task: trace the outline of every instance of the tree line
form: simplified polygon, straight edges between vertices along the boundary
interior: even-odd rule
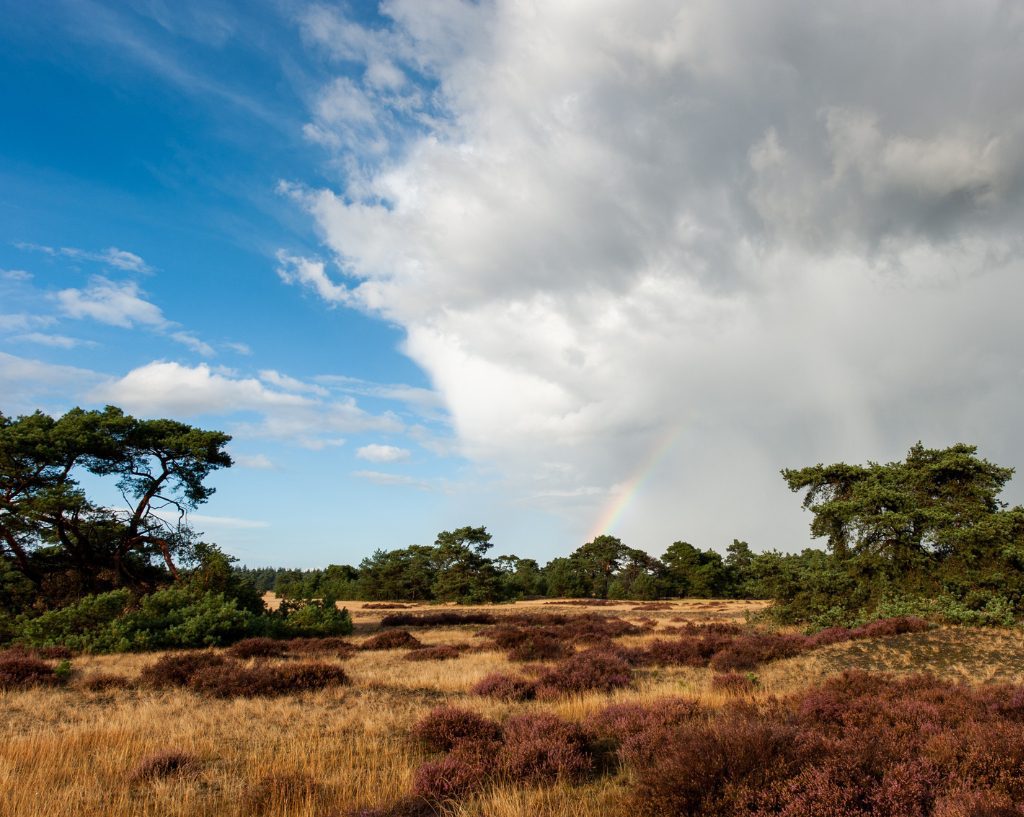
[[[605,534],[546,564],[511,554],[495,556],[487,528],[469,526],[439,533],[433,544],[375,551],[356,566],[338,565],[311,571],[238,567],[213,544],[202,542],[187,524],[187,514],[214,494],[206,479],[216,470],[230,466],[229,435],[167,419],[139,420],[110,405],[99,412],[73,409],[57,419],[40,412],[15,418],[0,414],[0,640],[22,637],[39,622],[57,622],[71,633],[84,620],[134,621],[127,635],[107,635],[118,643],[135,643],[160,626],[183,641],[202,637],[203,622],[240,621],[234,610],[258,617],[241,628],[285,631],[281,621],[264,620],[259,593],[271,589],[294,602],[282,614],[324,618],[326,630],[346,627],[335,619],[334,599],[495,602],[543,596],[643,600],[669,596],[755,598],[773,599],[772,617],[819,626],[857,623],[877,616],[914,613],[969,623],[1011,623],[1024,612],[1024,507],[1010,507],[999,497],[1014,471],[979,457],[975,446],[961,443],[937,450],[914,445],[904,460],[888,463],[814,465],[780,472],[811,516],[810,534],[824,541],[825,549],[756,552],[737,539],[722,552],[677,540],[658,558]],[[110,481],[123,499],[116,507],[89,497],[81,484],[84,477]]]

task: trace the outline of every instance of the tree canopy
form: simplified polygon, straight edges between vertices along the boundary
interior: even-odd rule
[[[213,471],[233,464],[224,448],[231,437],[223,432],[202,430],[174,420],[133,418],[112,405],[100,411],[73,409],[57,419],[40,412],[12,419],[0,413],[0,546],[6,567],[34,585],[43,596],[58,599],[115,587],[152,587],[167,575],[177,576],[177,557],[188,554],[192,536],[185,522],[187,511],[205,502],[215,490],[205,482]],[[84,473],[112,479],[122,500],[115,508],[89,498],[79,482]]]

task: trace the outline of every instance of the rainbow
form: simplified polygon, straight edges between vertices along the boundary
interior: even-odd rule
[[[679,440],[683,429],[683,424],[676,424],[662,435],[626,481],[616,486],[608,503],[602,510],[587,536],[587,541],[609,532],[638,493],[646,481]]]

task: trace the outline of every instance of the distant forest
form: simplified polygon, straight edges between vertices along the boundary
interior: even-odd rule
[[[544,565],[509,554],[490,559],[491,537],[482,526],[442,532],[432,546],[415,545],[395,550],[378,550],[357,566],[333,565],[321,570],[238,568],[238,573],[260,589],[293,599],[334,599],[489,602],[545,596],[611,599],[653,599],[664,597],[762,598],[776,601],[770,615],[783,622],[808,622],[816,626],[847,625],[883,616],[917,614],[959,623],[1010,624],[1024,611],[1024,507],[1009,508],[998,497],[1014,471],[978,458],[976,447],[960,443],[945,449],[928,449],[917,443],[901,463],[850,465],[843,463],[784,470],[781,474],[793,492],[804,492],[803,505],[812,514],[811,534],[826,539],[827,550],[807,549],[799,553],[754,552],[746,542],[735,540],[721,553],[677,540],[658,559],[611,536],[601,536]]]

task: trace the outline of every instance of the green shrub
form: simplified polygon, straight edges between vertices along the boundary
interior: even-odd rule
[[[314,600],[292,601],[288,600],[271,616],[269,635],[288,638],[299,637],[317,637],[347,635],[353,631],[352,620],[346,608],[338,609],[335,604]]]
[[[186,586],[176,585],[144,596],[134,602],[129,591],[122,589],[84,598],[72,605],[31,618],[19,617],[15,640],[28,646],[39,647],[61,645],[83,652],[111,652],[225,645],[258,632],[261,617],[238,607],[236,600],[227,598],[222,593],[200,592]]]

